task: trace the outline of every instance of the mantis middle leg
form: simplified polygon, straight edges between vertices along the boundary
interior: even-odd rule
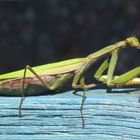
[[[82,99],[80,109],[81,116],[82,122],[82,128],[84,128],[85,124],[83,112],[83,109],[84,103],[86,99],[86,89],[84,88],[83,95],[76,94],[76,91],[73,92],[74,95],[78,95],[78,96],[82,97]],[[84,79],[84,78],[83,76],[80,80],[80,85],[84,87],[85,82]]]
[[[80,108],[81,115],[82,121],[82,127],[84,128],[85,125],[83,113],[83,108],[86,97],[85,94],[86,94],[86,90],[90,88],[92,88],[96,86],[95,84],[91,84],[87,85],[85,83],[84,74],[88,67],[87,68],[88,62],[88,61],[83,64],[83,65],[75,75],[73,80],[72,87],[76,89],[83,89],[84,91],[82,96],[82,100]],[[77,95],[79,94],[75,94],[75,92],[73,94]],[[78,83],[79,81],[79,85]]]
[[[90,84],[86,85],[84,81],[84,85],[80,83],[81,84],[78,84],[80,81],[84,76],[85,71],[89,68],[87,67],[91,65],[89,64],[90,62],[87,58],[87,62],[86,60],[83,65],[81,65],[83,66],[79,68],[75,73],[74,78],[72,83],[72,87],[75,89],[87,89],[96,87],[96,84],[92,83],[94,84]],[[94,59],[93,62],[95,61]]]

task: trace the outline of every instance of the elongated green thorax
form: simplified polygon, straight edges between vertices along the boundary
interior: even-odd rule
[[[87,56],[90,60],[91,59],[97,58],[101,56],[105,55],[109,53],[111,54],[112,51],[117,49],[120,48],[124,48],[122,47],[126,46],[126,42],[125,41],[121,41],[117,43],[104,48],[98,51]]]

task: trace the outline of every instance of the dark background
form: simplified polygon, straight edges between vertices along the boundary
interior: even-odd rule
[[[82,57],[94,52],[110,44],[113,44],[126,38],[135,35],[140,39],[140,0],[58,0],[22,1],[24,0],[15,1],[9,0],[11,1],[0,1],[0,73],[4,73],[15,70],[19,69],[24,68],[27,64],[32,66],[44,64],[61,60],[77,57]],[[140,65],[140,50],[130,49],[124,49],[120,55],[118,64],[116,73],[122,73]],[[96,69],[98,67],[95,65]]]

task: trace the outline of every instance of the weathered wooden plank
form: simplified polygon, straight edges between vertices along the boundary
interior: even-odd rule
[[[59,140],[57,139],[66,140],[70,140],[79,139],[83,140],[85,139],[108,140],[109,138],[115,140],[123,140],[121,139],[130,140],[138,140],[140,137],[140,104],[138,101],[139,92],[134,92],[130,94],[125,93],[117,94],[115,93],[109,94],[104,90],[92,90],[88,92],[86,101],[84,107],[85,129],[80,128],[82,124],[81,121],[79,107],[80,107],[81,99],[79,96],[71,95],[72,91],[67,92],[63,94],[60,94],[52,96],[46,96],[28,97],[25,101],[23,107],[23,117],[19,118],[18,115],[18,107],[20,99],[19,97],[0,97],[0,140],[11,139],[44,139]]]

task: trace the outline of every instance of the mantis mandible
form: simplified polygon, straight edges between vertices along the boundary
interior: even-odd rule
[[[86,96],[85,96],[87,88],[88,89],[93,88],[97,86],[95,83],[87,84],[85,84],[85,80],[84,75],[85,73],[98,59],[99,58],[108,54],[110,54],[111,58],[110,60],[108,59],[105,60],[96,72],[94,76],[97,80],[102,82],[108,86],[109,87],[120,85],[122,86],[133,85],[133,84],[140,85],[140,78],[137,77],[140,75],[140,66],[137,67],[132,70],[125,73],[119,76],[113,76],[113,75],[116,65],[118,58],[118,54],[120,49],[129,47],[136,48],[140,49],[140,44],[137,38],[133,37],[131,37],[112,45],[110,45],[102,49],[87,56],[87,57],[71,59],[58,62],[39,66],[33,67],[32,67],[28,65],[24,69],[9,73],[0,75],[0,95],[11,96],[21,96],[21,99],[19,107],[19,116],[21,116],[21,110],[22,104],[26,96],[33,95],[39,95],[42,91],[43,93],[46,89],[49,91],[54,91],[58,90],[63,87],[64,84],[71,79],[72,79],[72,88],[76,90],[77,89],[83,89],[82,101],[80,109],[82,121],[82,125],[84,129],[84,120],[82,111]],[[104,77],[103,73],[107,68],[108,70],[106,77],[105,75]]]

